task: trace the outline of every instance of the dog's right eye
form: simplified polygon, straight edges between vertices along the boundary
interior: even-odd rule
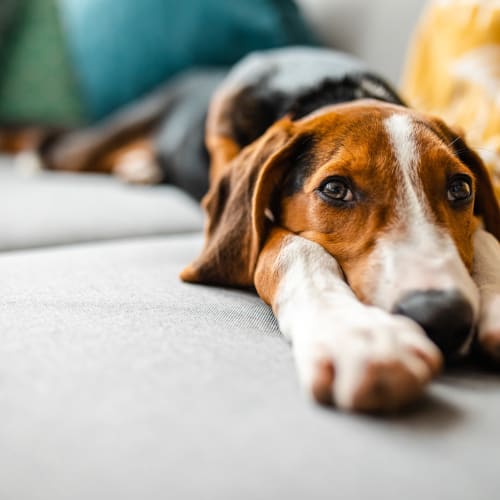
[[[447,197],[450,202],[457,203],[463,203],[468,201],[472,198],[473,194],[472,190],[471,181],[467,176],[461,175],[457,175],[451,179],[448,186]]]
[[[322,184],[318,190],[322,197],[327,198],[327,201],[330,200],[337,202],[350,202],[354,200],[353,192],[349,185],[348,181],[341,178],[331,178],[322,183]]]

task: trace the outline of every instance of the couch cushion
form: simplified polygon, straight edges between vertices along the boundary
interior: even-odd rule
[[[297,387],[289,345],[281,338],[269,309],[250,293],[180,283],[176,274],[199,251],[202,241],[200,235],[96,244],[0,255],[0,497],[7,500],[154,499],[331,499],[381,498],[398,500],[496,498],[500,487],[498,472],[498,444],[500,415],[499,380],[493,376],[455,373],[444,376],[430,387],[429,396],[408,413],[392,418],[372,418],[342,414],[310,404]]]
[[[397,83],[400,77],[409,40],[425,3],[420,0],[296,0],[303,10],[308,20],[324,43],[357,56],[367,63],[373,70],[390,79],[393,83]]]
[[[47,172],[39,172],[35,174],[26,174],[13,166],[12,162],[0,159],[0,250],[8,250],[106,239],[196,231],[202,227],[202,215],[198,204],[182,192],[172,186],[142,187],[122,185],[116,178],[105,176]]]

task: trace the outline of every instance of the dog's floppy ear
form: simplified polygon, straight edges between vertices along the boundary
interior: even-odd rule
[[[200,256],[180,273],[184,281],[226,286],[253,287],[253,276],[259,253],[271,222],[265,215],[271,203],[273,193],[276,189],[287,167],[296,142],[295,126],[290,119],[284,118],[273,125],[263,136],[241,151],[225,168],[224,172],[215,179],[203,201],[208,218],[205,237],[205,246]]]
[[[449,145],[454,149],[455,153],[462,163],[468,166],[475,176],[477,185],[475,197],[474,214],[482,219],[485,229],[496,237],[500,242],[500,208],[489,173],[479,155],[468,146],[463,137],[465,133],[461,130],[448,127],[440,120],[436,119],[437,124],[442,133],[444,133],[449,141]]]

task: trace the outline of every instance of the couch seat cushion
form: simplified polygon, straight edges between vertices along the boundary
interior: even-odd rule
[[[21,500],[156,499],[332,499],[382,498],[399,500],[497,498],[500,485],[498,470],[498,441],[500,430],[500,380],[491,374],[449,373],[433,384],[426,399],[403,415],[381,418],[347,415],[313,405],[304,398],[297,385],[289,347],[280,335],[271,312],[253,293],[179,283],[178,272],[201,249],[202,235],[180,236],[5,253],[0,258],[0,498]]]
[[[39,172],[35,174],[26,174],[14,167],[13,162],[4,158],[0,160],[0,251],[107,239],[198,231],[204,222],[198,203],[173,186],[143,187],[123,185],[115,177],[51,172]]]

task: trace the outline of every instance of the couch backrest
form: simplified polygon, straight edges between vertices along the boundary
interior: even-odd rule
[[[332,46],[353,53],[367,62],[372,68],[386,77],[395,84],[399,82],[410,37],[422,11],[426,0],[297,0],[305,15],[323,41]]]

